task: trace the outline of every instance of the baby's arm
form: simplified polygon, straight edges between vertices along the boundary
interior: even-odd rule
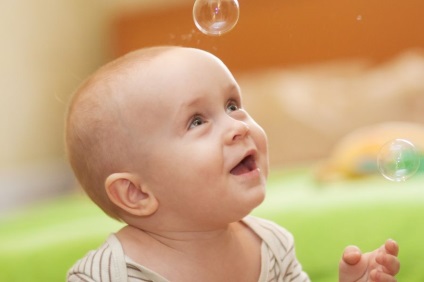
[[[362,282],[393,282],[397,281],[395,275],[399,272],[400,264],[398,257],[397,257],[399,249],[398,244],[392,240],[387,240],[385,244],[379,248],[369,253],[362,254],[358,247],[352,246],[346,247],[339,265],[339,282],[355,282],[353,281]]]

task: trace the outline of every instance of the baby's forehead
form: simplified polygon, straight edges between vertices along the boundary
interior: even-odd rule
[[[147,88],[156,86],[160,88],[164,84],[169,84],[174,82],[182,76],[186,71],[190,72],[191,66],[196,65],[206,60],[217,59],[211,54],[199,49],[180,47],[170,47],[157,52],[145,54],[143,50],[129,54],[116,63],[111,65],[107,70],[115,79],[116,84],[138,87],[145,87]],[[158,83],[156,85],[151,84]]]
[[[156,102],[161,99],[172,98],[176,86],[182,89],[188,88],[194,77],[199,75],[197,66],[205,61],[220,62],[213,55],[202,50],[192,48],[178,47],[169,47],[149,50],[141,50],[133,52],[109,64],[99,73],[100,83],[105,85],[102,88],[109,92],[109,97],[98,97],[99,99],[110,98],[117,106],[141,109],[147,110]]]

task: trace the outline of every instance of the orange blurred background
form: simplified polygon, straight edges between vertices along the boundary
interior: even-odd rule
[[[167,9],[160,9],[149,11],[135,9],[118,13],[113,24],[113,54],[117,56],[139,47],[162,44],[173,44],[196,47],[212,52],[222,59],[232,70],[239,71],[249,70],[257,68],[286,67],[301,64],[310,64],[324,61],[350,58],[369,59],[375,62],[381,62],[398,54],[406,49],[424,47],[424,35],[422,31],[424,24],[424,2],[419,0],[400,1],[394,0],[381,1],[373,0],[323,0],[319,1],[291,0],[286,1],[274,0],[263,1],[251,0],[240,0],[240,20],[232,31],[220,37],[206,36],[195,29],[192,17],[192,1],[180,1],[186,3]]]

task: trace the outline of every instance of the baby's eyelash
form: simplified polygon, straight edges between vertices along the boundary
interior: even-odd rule
[[[235,100],[229,100],[226,105],[226,108],[227,112],[231,112],[236,111],[242,108],[241,107],[241,106],[239,102]]]
[[[192,119],[190,121],[188,129],[191,129],[201,125],[205,123],[205,122],[204,118],[199,115],[194,115]]]

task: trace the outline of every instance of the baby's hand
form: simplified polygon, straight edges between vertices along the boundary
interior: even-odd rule
[[[350,246],[345,249],[339,265],[339,282],[393,282],[397,281],[395,275],[399,272],[400,264],[398,257],[397,257],[399,249],[398,244],[392,240],[387,240],[385,244],[379,248],[371,252],[363,254],[361,253],[360,249],[355,246]]]

